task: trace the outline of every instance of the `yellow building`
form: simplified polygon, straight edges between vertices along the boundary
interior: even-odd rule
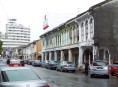
[[[38,39],[36,42],[36,59],[40,59],[41,61],[41,50],[42,52],[41,45],[41,39]]]

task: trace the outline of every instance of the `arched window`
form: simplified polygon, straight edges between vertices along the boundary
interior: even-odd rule
[[[90,36],[93,37],[93,28],[94,24],[93,23],[93,19],[91,17],[90,22]]]
[[[85,22],[85,27],[86,39],[88,39],[88,21]]]
[[[82,21],[81,26],[81,39],[83,42],[84,38],[84,25]]]

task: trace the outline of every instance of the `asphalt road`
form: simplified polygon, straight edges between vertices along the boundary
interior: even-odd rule
[[[32,69],[39,75],[41,79],[46,80],[48,81],[51,86],[52,87],[118,87],[118,79],[114,76],[110,76],[110,77],[109,79],[103,78],[90,78],[89,76],[85,76],[83,73],[79,73],[65,72],[60,72],[55,70],[51,70],[39,67],[34,67],[30,65],[26,65],[26,67],[30,67]]]

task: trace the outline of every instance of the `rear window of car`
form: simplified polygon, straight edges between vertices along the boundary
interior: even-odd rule
[[[23,81],[32,80],[36,80],[40,79],[36,74],[36,73],[29,69],[20,69],[22,70],[18,69],[20,70],[12,70],[2,71],[3,82],[7,82],[18,81]]]
[[[20,61],[18,60],[10,60],[10,63],[20,63]]]
[[[105,66],[108,65],[104,62],[95,62],[94,61],[93,66]]]
[[[71,62],[66,62],[66,64],[74,64]]]
[[[118,64],[113,64],[110,66],[118,66]]]

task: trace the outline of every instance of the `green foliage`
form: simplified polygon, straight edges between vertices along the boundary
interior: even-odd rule
[[[1,55],[3,48],[2,47],[3,43],[0,39],[0,55]]]

